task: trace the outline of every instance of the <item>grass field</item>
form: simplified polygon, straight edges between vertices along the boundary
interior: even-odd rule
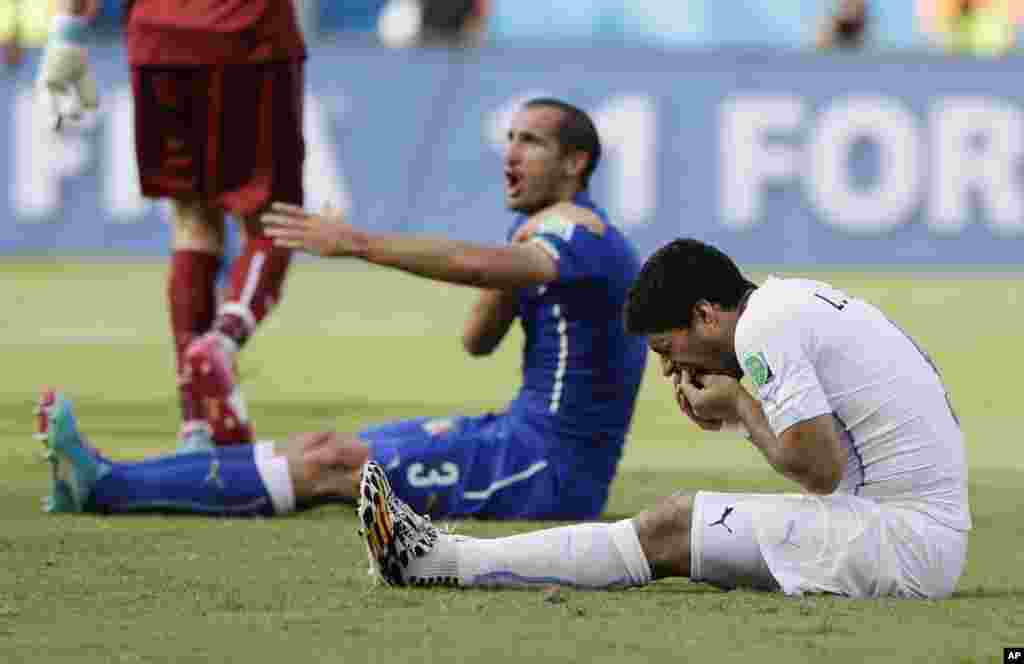
[[[565,592],[561,603],[546,602],[542,593],[372,588],[352,510],[334,506],[281,520],[225,520],[142,516],[106,518],[41,514],[39,501],[48,491],[48,474],[30,437],[32,401],[41,384],[58,384],[74,398],[84,431],[107,452],[120,457],[140,457],[172,448],[177,416],[163,297],[163,266],[7,261],[0,270],[0,662],[444,662],[479,661],[678,662],[1001,662],[1003,646],[1024,645],[1024,520],[1021,515],[1024,468],[1024,410],[1020,401],[1024,284],[1021,275],[816,274],[882,306],[927,348],[941,366],[968,435],[974,525],[967,568],[955,597],[944,601],[856,601],[822,597],[798,599],[747,592],[725,593],[680,579],[626,592]],[[389,272],[309,262],[296,269],[283,305],[243,354],[242,372],[258,432],[263,439],[329,426],[345,430],[387,419],[426,414],[473,413],[499,406],[514,393],[518,363],[518,332],[495,357],[475,361],[462,355],[458,338],[473,292],[415,281]],[[609,519],[632,514],[676,489],[783,490],[793,487],[774,475],[745,441],[702,434],[680,418],[656,371],[649,371],[626,455],[607,510]],[[507,535],[536,525],[465,522],[457,528],[474,535]]]

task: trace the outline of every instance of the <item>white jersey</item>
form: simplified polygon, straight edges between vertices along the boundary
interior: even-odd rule
[[[963,436],[940,377],[929,357],[877,308],[818,281],[771,278],[752,293],[736,327],[736,355],[755,384],[769,424],[777,436],[796,423],[825,414],[834,414],[848,456],[838,491],[922,512],[951,528],[967,532],[971,526],[967,486],[967,469]]]

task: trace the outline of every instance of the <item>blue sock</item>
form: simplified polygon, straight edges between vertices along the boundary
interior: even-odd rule
[[[220,457],[222,463],[229,460],[252,460],[254,456],[254,446],[250,444],[244,444],[216,448],[208,451],[203,451],[183,453],[173,451],[161,454],[144,460],[145,463],[156,465],[159,463],[164,463],[174,465],[176,457],[182,456],[203,455],[208,456],[215,453]],[[116,463],[101,457],[101,460],[111,464]]]
[[[114,463],[110,472],[93,485],[87,511],[105,513],[135,513],[140,512],[187,513],[226,516],[273,516],[274,507],[253,458],[250,445],[240,451],[184,454],[135,463]]]
[[[234,445],[216,448],[216,453],[224,460],[253,460],[255,446],[252,444],[243,444],[241,445]]]
[[[215,453],[221,458],[222,462],[228,460],[249,459],[253,458],[255,446],[251,444],[241,444],[239,445],[234,445],[219,447],[206,451],[200,451],[199,454],[211,454]],[[183,454],[175,452],[170,452],[150,460],[166,460]],[[190,452],[183,455],[187,456],[196,452]]]

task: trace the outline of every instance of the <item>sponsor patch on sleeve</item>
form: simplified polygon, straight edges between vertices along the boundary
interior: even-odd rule
[[[759,387],[763,387],[773,380],[774,374],[763,352],[749,352],[743,356],[742,364],[746,374],[750,376],[754,384]]]
[[[572,221],[559,214],[549,214],[542,219],[537,225],[535,232],[537,234],[547,234],[559,237],[565,242],[569,242],[576,226]]]

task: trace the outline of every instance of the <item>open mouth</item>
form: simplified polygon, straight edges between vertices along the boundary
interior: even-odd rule
[[[507,171],[505,172],[506,186],[506,195],[513,198],[518,197],[522,192],[522,183],[523,179],[520,174]]]

